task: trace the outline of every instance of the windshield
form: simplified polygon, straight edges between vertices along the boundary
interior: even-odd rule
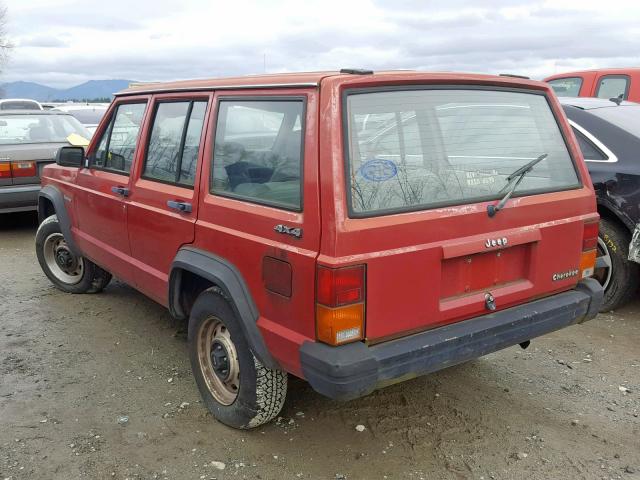
[[[363,216],[388,212],[398,212],[497,199],[503,197],[508,175],[543,154],[547,154],[522,180],[513,194],[536,193],[579,187],[579,180],[557,123],[544,96],[535,94],[477,89],[447,89],[419,90],[410,90],[352,94],[347,96],[350,205],[353,214]]]
[[[639,138],[640,138],[640,105],[623,105],[614,107],[591,109],[589,112],[618,127]]]
[[[76,134],[86,139],[91,139],[91,134],[75,118],[69,115],[53,115],[42,114],[34,115],[24,114],[0,115],[0,144],[23,144],[46,143],[59,143],[66,142],[69,135]]]

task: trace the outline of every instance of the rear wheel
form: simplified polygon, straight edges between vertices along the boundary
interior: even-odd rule
[[[189,321],[188,339],[190,360],[196,382],[205,404],[216,419],[229,426],[241,429],[253,428],[268,422],[280,413],[285,400],[287,388],[287,373],[267,368],[256,359],[249,347],[237,318],[231,306],[220,290],[214,287],[203,292],[197,299],[192,309]]]
[[[52,215],[41,223],[36,234],[36,252],[39,263],[43,271],[53,284],[61,290],[70,293],[95,293],[100,291],[111,281],[111,275],[107,272],[83,257],[77,256],[72,253],[62,233],[56,215]]]
[[[628,302],[638,289],[640,266],[627,260],[630,237],[627,231],[617,224],[606,219],[601,219],[597,251],[599,268],[595,269],[594,276],[604,288],[604,297],[601,311],[608,311],[616,309]]]

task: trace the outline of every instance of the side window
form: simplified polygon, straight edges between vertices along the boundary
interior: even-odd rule
[[[97,149],[91,160],[90,167],[114,171],[122,173],[129,174],[133,160],[139,132],[145,109],[147,103],[136,103],[134,104],[122,104],[118,106],[110,123],[104,132]]]
[[[302,100],[223,100],[219,102],[213,162],[211,193],[232,197],[283,208],[296,210],[301,208],[301,176],[304,115],[304,104]]]
[[[565,78],[555,79],[548,82],[550,84],[557,96],[572,97],[578,97],[583,80],[581,77],[573,77],[569,78]]]
[[[599,98],[618,98],[621,94],[623,99],[627,98],[629,79],[627,76],[615,75],[608,75],[603,77],[599,80],[596,95]]]
[[[588,139],[580,132],[576,128],[572,127],[573,131],[576,136],[580,148],[586,161],[591,160],[603,161],[609,158]]]
[[[203,101],[185,101],[177,102],[169,102],[159,103],[155,114],[142,177],[173,183],[193,186],[200,142],[207,102]]]

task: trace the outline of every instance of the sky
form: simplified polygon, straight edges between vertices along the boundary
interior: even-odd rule
[[[553,1],[471,0],[294,0],[247,1],[239,0],[0,0],[7,8],[5,31],[13,47],[0,74],[0,82],[26,80],[56,87],[68,87],[93,79],[119,79],[150,81],[296,71],[333,70],[345,67],[521,74],[536,78],[571,70],[604,67],[640,66],[640,1],[557,0]]]

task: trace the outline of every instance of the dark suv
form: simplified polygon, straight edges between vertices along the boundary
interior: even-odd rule
[[[640,104],[625,101],[589,98],[560,98],[565,112],[577,138],[590,172],[597,196],[598,210],[601,217],[598,245],[598,255],[595,276],[603,285],[605,292],[602,310],[607,311],[623,306],[636,292],[640,281],[640,187]]]
[[[348,400],[414,376],[429,373],[518,343],[526,348],[531,338],[595,317],[602,301],[602,287],[591,277],[595,263],[598,225],[594,190],[578,146],[555,95],[546,83],[504,77],[410,72],[386,73],[348,71],[192,81],[142,86],[119,92],[87,149],[62,148],[55,166],[46,167],[39,204],[40,224],[36,238],[36,254],[45,273],[62,291],[79,293],[100,291],[113,274],[168,308],[175,318],[188,320],[189,356],[196,381],[205,403],[218,420],[238,428],[253,428],[277,416],[285,399],[288,373],[307,380],[316,391],[335,399]]]

